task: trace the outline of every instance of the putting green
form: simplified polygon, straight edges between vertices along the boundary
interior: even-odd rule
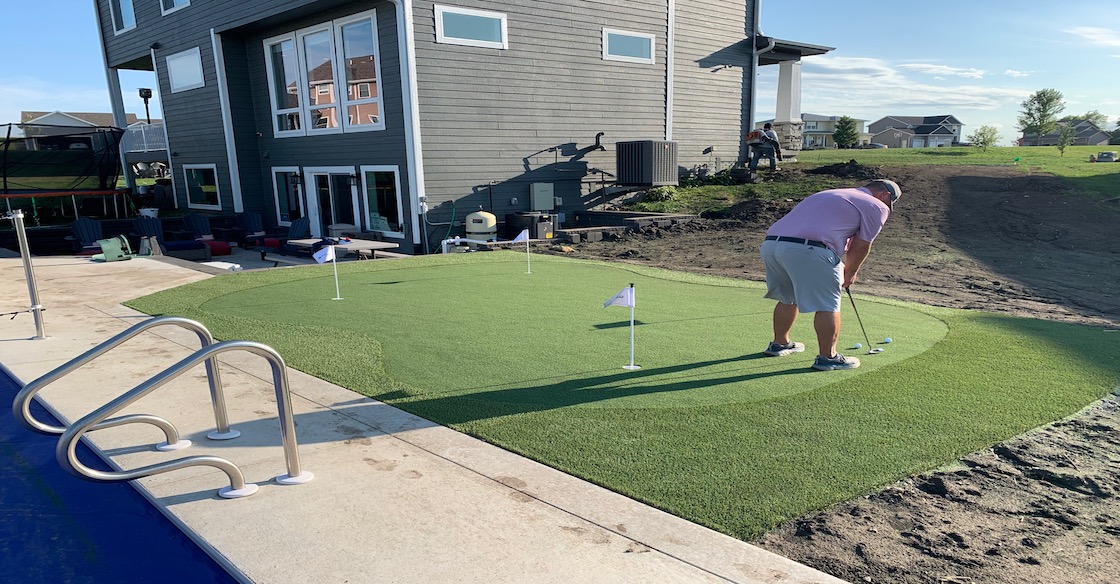
[[[199,306],[209,314],[284,324],[290,331],[324,335],[314,344],[341,363],[362,363],[362,353],[380,352],[387,375],[407,386],[405,402],[455,397],[534,406],[532,410],[562,407],[629,408],[674,408],[763,401],[810,391],[918,356],[944,338],[949,329],[942,320],[904,306],[856,298],[873,344],[890,335],[894,341],[882,354],[866,356],[867,348],[845,352],[860,357],[864,365],[856,371],[818,372],[809,369],[816,351],[811,314],[800,317],[793,336],[807,345],[807,352],[775,359],[761,354],[771,336],[772,301],[764,299],[761,283],[706,277],[613,264],[534,255],[529,273],[524,253],[492,252],[381,262],[350,263],[338,266],[340,301],[335,298],[335,275],[329,266],[306,269],[300,280],[286,281],[266,272],[237,274],[246,280]],[[630,311],[624,307],[603,308],[603,302],[631,283],[635,283],[635,371],[622,369],[630,360]],[[865,340],[845,298],[841,350]]]

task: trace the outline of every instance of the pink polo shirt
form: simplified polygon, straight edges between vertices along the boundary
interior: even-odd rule
[[[870,194],[868,190],[860,187],[822,191],[805,198],[787,214],[772,225],[765,235],[796,237],[821,241],[840,257],[846,252],[849,241],[853,236],[871,243],[880,232],[890,213],[889,207]]]

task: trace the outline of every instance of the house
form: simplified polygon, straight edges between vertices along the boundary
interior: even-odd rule
[[[962,132],[963,124],[952,115],[932,116],[887,116],[873,123],[867,128],[872,137],[870,142],[886,144],[889,148],[914,148],[948,146],[962,141]]]
[[[550,2],[390,0],[243,0],[235,3],[194,0],[96,0],[97,18],[115,115],[124,118],[116,72],[122,69],[155,71],[165,125],[176,204],[181,208],[219,213],[258,210],[271,227],[308,216],[316,237],[339,228],[372,233],[417,253],[435,249],[441,236],[461,232],[463,217],[482,207],[498,216],[535,210],[563,215],[587,207],[630,165],[668,169],[673,181],[682,170],[707,163],[713,151],[728,161],[746,159],[757,67],[778,64],[787,88],[778,100],[799,105],[800,71],[789,64],[832,49],[779,40],[758,34],[760,0],[590,1]],[[616,162],[616,144],[634,141],[656,145],[656,156]]]
[[[803,124],[801,149],[837,148],[833,136],[836,130],[836,124],[842,116],[826,116],[814,114],[802,113],[801,118]],[[871,141],[870,136],[865,130],[865,124],[867,120],[851,118],[856,122],[856,130],[860,138],[859,143],[865,144]],[[755,129],[760,129],[766,123],[773,123],[775,120],[764,120],[756,124]]]
[[[1108,145],[1113,136],[1089,120],[1075,120],[1065,122],[1058,122],[1058,127],[1053,131],[1039,138],[1036,134],[1025,134],[1017,141],[1020,146],[1057,146],[1063,128],[1072,125],[1074,132],[1074,138],[1071,145]]]

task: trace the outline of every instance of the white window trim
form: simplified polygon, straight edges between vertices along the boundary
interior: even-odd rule
[[[369,212],[367,195],[368,191],[368,186],[366,182],[366,172],[392,172],[394,176],[397,200],[397,222],[403,229],[404,224],[403,193],[401,192],[400,173],[400,169],[398,165],[363,165],[359,167],[359,174],[361,178],[361,200],[366,205],[363,217],[364,229],[367,231],[373,231],[372,226],[369,222]],[[377,231],[388,236],[404,238],[403,230],[399,232],[395,231]]]
[[[355,168],[351,166],[324,166],[320,167],[303,167],[303,181],[304,189],[314,188],[313,179],[315,175],[353,175]],[[319,225],[322,221],[322,216],[318,208],[317,192],[314,197],[316,206],[314,211],[311,207],[312,195],[307,195],[308,203],[307,216],[310,220],[313,237],[322,237],[326,235],[322,233]],[[350,191],[351,203],[354,207],[355,216],[361,212],[360,197],[356,185],[350,184]]]
[[[292,221],[285,221],[281,220],[281,211],[279,203],[280,192],[277,190],[276,181],[276,174],[281,173],[295,174],[301,176],[301,181],[300,185],[296,186],[297,192],[297,199],[301,217],[306,216],[305,204],[303,195],[302,180],[302,175],[300,175],[300,168],[296,166],[271,167],[272,184],[272,188],[274,196],[274,203],[275,217],[278,225],[290,227]]]
[[[343,126],[345,132],[379,131],[385,129],[385,106],[383,98],[383,86],[381,72],[380,46],[377,28],[376,11],[370,10],[333,21],[333,26],[335,38],[336,56],[339,65],[336,77],[342,79],[342,85],[335,84],[340,108],[340,120],[347,114],[349,106],[376,103],[378,107],[379,121],[375,123],[351,125],[348,123]],[[348,87],[345,78],[345,57],[342,36],[342,30],[345,26],[365,20],[371,21],[372,40],[374,48],[374,68],[375,80],[379,88],[377,97],[361,98],[350,101]]]
[[[656,46],[656,38],[654,34],[640,33],[618,29],[603,28],[602,37],[602,60],[625,62],[643,64],[655,64]],[[610,34],[648,39],[650,42],[650,57],[649,59],[609,54],[608,49],[609,45],[608,38]]]
[[[194,48],[179,52],[165,57],[165,66],[167,70],[170,89],[170,93],[177,93],[199,88],[205,87],[205,68],[202,62],[200,47],[194,47]],[[183,86],[176,88],[174,83],[172,61],[192,55],[194,56],[199,66],[201,80],[199,83]]]
[[[191,209],[213,210],[222,211],[221,199],[220,179],[218,173],[216,164],[211,163],[209,164],[183,164],[181,167],[184,173],[184,182],[186,197],[187,207]],[[209,205],[192,203],[190,195],[189,181],[187,177],[187,172],[194,169],[209,169],[213,171],[214,175],[217,200],[217,205]]]
[[[114,36],[136,29],[136,21],[134,0],[110,0],[109,4],[111,15],[111,22],[114,32]],[[133,25],[120,29],[116,29],[117,17],[116,11],[119,9],[119,4],[124,2],[128,2],[133,7]]]
[[[265,62],[268,79],[268,85],[274,137],[301,136],[305,135],[304,131],[306,120],[306,115],[303,110],[305,100],[301,96],[301,88],[303,84],[303,77],[298,69],[303,68],[299,58],[299,50],[294,32],[270,38],[263,40]],[[271,46],[285,41],[291,41],[293,47],[296,52],[297,84],[297,97],[299,97],[299,107],[281,109],[277,109],[278,97],[275,93],[276,89],[274,86],[275,74],[271,56]],[[282,130],[277,120],[277,116],[293,112],[300,116],[300,128],[295,130]]]
[[[437,43],[500,49],[504,50],[508,48],[507,15],[503,13],[484,11],[466,8],[438,5],[434,5],[435,15],[436,39]],[[443,17],[444,13],[449,13],[491,18],[499,20],[501,25],[501,41],[497,42],[446,36],[444,32]]]
[[[301,127],[307,135],[318,135],[342,133],[344,125],[342,117],[340,100],[336,99],[334,104],[329,105],[313,107],[311,103],[311,95],[309,73],[306,60],[306,55],[303,49],[305,37],[317,33],[326,32],[330,47],[329,51],[332,62],[332,83],[334,87],[338,88],[338,67],[336,61],[336,44],[331,22],[327,22],[295,31],[297,57],[301,82],[300,89],[301,97],[307,96],[307,100],[301,100]],[[312,119],[311,112],[315,109],[327,109],[334,108],[338,122],[338,128],[316,128],[312,126]]]
[[[168,15],[190,6],[190,0],[183,4],[167,9],[163,9],[163,0],[158,0],[160,1],[161,13],[164,16]]]

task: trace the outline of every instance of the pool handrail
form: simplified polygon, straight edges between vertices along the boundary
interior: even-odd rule
[[[99,427],[109,416],[178,377],[200,362],[209,360],[224,352],[235,350],[244,350],[264,357],[271,367],[280,423],[281,439],[285,458],[287,474],[277,476],[275,480],[282,484],[301,484],[312,480],[314,474],[301,470],[285,362],[272,347],[252,341],[234,340],[221,342],[206,346],[73,423],[63,432],[56,449],[56,459],[63,468],[77,476],[97,481],[126,481],[198,465],[212,466],[225,472],[230,481],[230,486],[219,489],[219,495],[226,498],[236,498],[251,495],[259,488],[254,484],[246,484],[240,469],[228,459],[212,456],[194,456],[150,465],[131,470],[113,471],[99,471],[81,464],[76,453],[77,443],[84,434]]]

